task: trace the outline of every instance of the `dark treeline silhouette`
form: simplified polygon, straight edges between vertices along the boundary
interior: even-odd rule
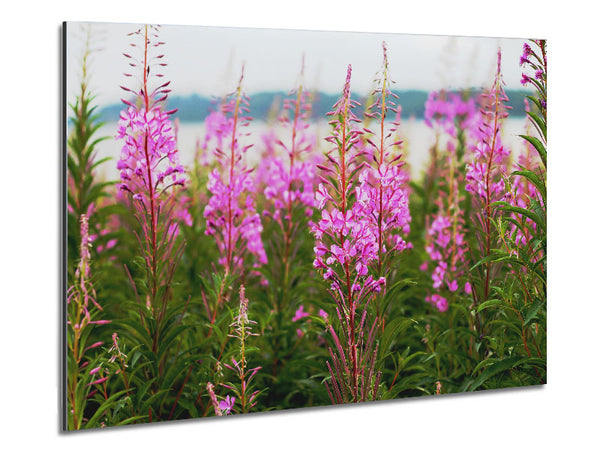
[[[187,96],[174,96],[169,98],[167,108],[172,109],[177,109],[176,117],[182,122],[196,122],[203,121],[206,117],[215,107],[219,100],[194,94]],[[256,120],[267,120],[275,117],[282,107],[282,103],[287,94],[283,92],[261,92],[250,95],[250,114]],[[425,105],[428,95],[428,91],[416,90],[394,91],[399,97],[399,103],[402,107],[402,118],[407,119],[413,117],[419,119],[423,117],[425,109]],[[338,100],[340,94],[329,94],[318,92],[314,95],[312,115],[315,118],[324,118],[326,113],[331,110],[332,105]],[[511,117],[521,117],[525,115],[524,106],[524,98],[531,93],[526,90],[507,90],[508,106],[512,107],[510,113]],[[124,107],[122,103],[110,105],[101,109],[101,121],[118,121],[119,113]],[[362,115],[363,107],[368,99],[364,97],[352,96],[362,104],[354,110],[357,115]],[[473,89],[467,93],[474,96],[482,91]]]

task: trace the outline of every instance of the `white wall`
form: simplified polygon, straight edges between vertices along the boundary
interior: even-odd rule
[[[370,448],[481,448],[544,448],[553,443],[571,448],[589,448],[597,439],[598,368],[597,345],[598,302],[597,273],[598,186],[595,182],[599,159],[597,141],[586,143],[587,134],[596,138],[598,51],[590,46],[597,28],[591,8],[592,2],[572,1],[566,7],[527,1],[484,2],[460,1],[391,2],[382,10],[383,1],[340,1],[304,0],[297,2],[238,0],[201,2],[177,1],[111,1],[92,2],[81,1],[9,2],[3,7],[0,115],[2,176],[0,250],[2,254],[0,309],[2,357],[0,373],[0,425],[3,448],[115,449],[133,445],[136,449],[180,448],[296,448],[342,447],[341,443]],[[550,152],[549,341],[549,385],[541,388],[392,402],[356,408],[327,408],[291,413],[278,413],[226,420],[207,420],[65,435],[59,433],[58,395],[59,249],[59,31],[62,20],[133,22],[398,32],[408,33],[543,37],[549,39]],[[579,135],[567,135],[567,131],[579,130]],[[576,113],[579,106],[589,117]]]

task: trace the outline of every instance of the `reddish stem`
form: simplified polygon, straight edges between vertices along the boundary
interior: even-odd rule
[[[358,376],[355,320],[355,309],[354,300],[352,292],[352,284],[350,278],[350,270],[348,262],[345,261],[344,267],[350,315],[349,321],[350,341],[350,355],[352,367],[351,379],[353,394],[353,401],[358,403]],[[342,197],[342,212],[345,222],[346,216],[347,201],[346,192],[346,187],[347,181],[346,176],[347,126],[347,119],[350,99],[349,95],[345,102],[344,107],[342,127],[341,169]],[[340,233],[340,246],[344,249],[345,235],[342,229]]]
[[[227,258],[226,273],[230,273],[232,268],[233,256],[233,238],[232,234],[233,222],[232,204],[233,200],[233,185],[234,177],[235,155],[236,133],[239,109],[241,98],[241,78],[237,90],[236,101],[234,111],[234,121],[232,129],[232,136],[230,150],[230,162],[229,185],[229,191],[227,212],[228,216],[227,253]],[[243,76],[243,68],[242,70],[242,78]]]
[[[177,405],[178,401],[183,390],[188,380],[192,370],[193,366],[191,364],[190,366],[185,379],[184,380],[182,385],[177,395],[173,406],[168,418],[168,420],[171,420]]]

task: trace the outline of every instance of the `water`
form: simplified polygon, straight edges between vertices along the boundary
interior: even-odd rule
[[[407,163],[410,165],[412,178],[419,178],[429,159],[429,150],[436,140],[434,131],[425,124],[423,120],[412,119],[404,122],[400,125],[399,131],[404,143],[403,147]],[[197,141],[203,141],[205,134],[204,123],[189,122],[179,124],[178,133],[178,139],[180,158],[180,163],[189,167],[193,162]],[[122,142],[115,139],[108,139],[97,145],[97,159],[109,156],[113,159],[97,167],[97,178],[104,180],[119,180],[119,171],[115,168],[121,151]],[[523,140],[517,135],[524,134],[526,118],[508,118],[503,124],[503,144],[510,147],[515,157],[523,148]],[[268,129],[268,125],[264,122],[257,121],[250,124],[246,129],[250,134],[243,143],[254,145],[247,151],[247,164],[255,166],[260,163],[260,153],[263,148],[261,137]],[[330,128],[326,123],[320,123],[314,127],[321,151],[330,150],[330,144],[324,141],[324,137],[328,135]],[[116,134],[117,122],[108,122],[99,131],[97,136],[112,136]],[[275,130],[283,141],[289,132],[276,123]]]

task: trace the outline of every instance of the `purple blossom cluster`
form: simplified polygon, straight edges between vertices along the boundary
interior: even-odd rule
[[[464,274],[465,256],[467,252],[467,245],[461,216],[457,215],[448,216],[437,215],[427,230],[426,245],[425,249],[434,266],[432,274],[433,289],[439,292],[446,292],[453,293],[458,291],[461,283],[460,279]],[[448,302],[447,298],[437,293],[426,296],[426,301],[436,306],[439,311],[443,312],[448,309]],[[470,285],[467,281],[464,286],[465,293],[470,294]],[[422,269],[427,267],[427,261]]]
[[[478,141],[480,132],[481,114],[477,111],[475,98],[465,98],[464,94],[441,92],[431,92],[426,105],[425,120],[430,127],[437,128],[449,137],[445,152],[436,155],[431,164],[430,175],[439,179],[440,187],[435,203],[437,210],[427,218],[426,242],[425,249],[429,258],[420,268],[424,271],[431,270],[432,292],[424,298],[441,312],[448,311],[450,297],[463,288],[461,279],[465,271],[465,255],[467,251],[464,227],[464,211],[461,207],[461,198],[459,188],[464,182],[465,177],[460,169],[465,149],[473,149]],[[464,289],[466,293],[470,293],[470,285],[466,282]],[[460,146],[463,151],[458,152]]]
[[[385,288],[387,268],[381,266],[385,252],[401,251],[409,247],[402,235],[408,231],[410,218],[405,174],[401,171],[400,154],[394,154],[400,142],[387,143],[395,130],[386,128],[385,119],[388,110],[396,111],[389,88],[386,47],[384,42],[384,62],[379,84],[374,93],[375,100],[366,114],[378,121],[378,130],[359,129],[360,120],[351,111],[358,103],[351,99],[350,89],[351,69],[349,65],[342,96],[330,112],[332,133],[326,140],[336,146],[326,155],[326,163],[318,166],[323,174],[315,195],[322,218],[311,227],[316,240],[314,267],[320,270],[328,282],[336,304],[337,315],[344,334],[339,335],[329,326],[337,353],[330,349],[333,367],[329,366],[332,377],[328,392],[334,404],[350,400],[356,402],[376,397],[377,386],[365,387],[377,378],[372,365],[377,351],[373,349],[375,333],[380,322],[379,308],[370,330],[365,329],[368,306],[373,297]]]
[[[176,185],[183,186],[185,179],[183,166],[179,164],[175,136],[169,117],[169,113],[162,110],[160,105],[155,105],[150,111],[130,106],[125,110],[121,112],[117,134],[117,139],[125,139],[117,166],[121,175],[121,189],[132,194],[134,200],[142,202],[147,209],[151,197],[154,202],[169,188]]]
[[[247,135],[240,132],[240,128],[246,127],[251,119],[247,114],[249,101],[242,91],[243,69],[236,92],[230,95],[227,101],[221,105],[219,113],[212,116],[209,132],[215,137],[216,146],[212,149],[219,165],[209,174],[207,188],[212,195],[204,210],[204,216],[206,220],[206,234],[215,237],[220,253],[219,262],[228,273],[241,272],[245,257],[248,253],[254,257],[254,268],[266,263],[267,259],[261,236],[263,227],[259,215],[256,211],[254,196],[256,190],[252,170],[245,165],[243,156],[251,145],[241,145],[240,138]]]
[[[264,192],[265,198],[270,204],[264,213],[279,223],[283,218],[287,221],[291,220],[288,209],[292,209],[288,205],[303,206],[306,216],[311,216],[316,205],[314,191],[315,169],[311,161],[297,161],[291,166],[280,158],[275,157],[266,162],[265,175],[265,187]]]
[[[288,139],[278,139],[273,132],[263,138],[266,149],[261,171],[261,180],[265,187],[264,192],[266,203],[264,214],[278,223],[286,235],[285,239],[290,239],[292,231],[291,222],[294,209],[299,207],[304,209],[305,216],[311,216],[316,205],[314,193],[316,177],[315,169],[316,145],[316,136],[308,131],[310,124],[310,114],[312,109],[311,96],[304,88],[301,81],[296,91],[292,91],[289,98],[284,99],[283,106],[283,113],[279,116],[278,120],[284,130],[291,135]],[[283,150],[285,157],[278,156],[277,149]],[[304,71],[302,67],[301,79]]]
[[[184,167],[179,164],[176,137],[170,118],[175,110],[165,111],[162,106],[168,95],[170,81],[163,82],[153,89],[151,87],[153,80],[162,80],[162,74],[155,71],[157,67],[163,67],[167,64],[161,61],[164,55],[153,55],[153,51],[164,44],[154,39],[158,37],[158,28],[146,26],[131,34],[143,38],[143,47],[139,48],[137,44],[131,42],[131,47],[139,49],[141,55],[137,58],[132,54],[124,54],[132,68],[140,70],[141,77],[135,77],[130,72],[124,75],[141,81],[141,87],[130,88],[121,86],[124,91],[132,94],[136,97],[136,101],[121,99],[127,107],[120,115],[116,138],[124,141],[117,167],[120,172],[121,180],[120,189],[128,193],[141,205],[140,209],[153,215],[158,208],[156,203],[171,186],[184,186]]]
[[[532,84],[539,84],[545,81],[545,68],[547,64],[546,56],[545,52],[542,52],[542,57],[538,56],[532,49],[528,43],[524,43],[523,48],[523,53],[520,59],[520,66],[529,66],[534,73],[533,77],[527,73],[522,73],[521,84],[525,86]],[[543,41],[538,40],[533,41],[539,46],[541,46]]]
[[[449,306],[448,301],[446,298],[436,293],[433,293],[433,294],[426,296],[425,300],[429,303],[436,307],[440,312],[444,312],[447,311]]]
[[[380,291],[385,287],[386,279],[369,274],[369,265],[378,260],[378,247],[375,232],[367,221],[353,211],[356,195],[356,172],[361,168],[357,151],[362,131],[352,127],[352,123],[360,122],[351,110],[357,103],[350,98],[351,65],[349,66],[342,96],[328,114],[334,117],[330,122],[333,134],[325,139],[336,146],[327,155],[328,164],[319,166],[322,172],[321,183],[316,194],[321,212],[321,219],[312,225],[312,231],[316,238],[314,267],[321,271],[325,280],[330,282],[330,290],[336,305],[337,316],[343,333],[339,336],[330,324],[328,327],[337,351],[330,350],[332,364],[327,363],[331,374],[331,382],[326,385],[332,402],[336,403],[365,401],[370,394],[375,399],[377,387],[366,389],[375,376],[372,365],[377,349],[373,353],[374,334],[377,322],[367,334],[364,328],[367,309],[373,293]],[[356,317],[362,317],[359,323]]]
[[[353,207],[353,212],[356,217],[362,217],[361,221],[364,225],[365,230],[372,230],[375,234],[375,239],[377,243],[381,242],[381,251],[377,258],[379,259],[390,250],[400,252],[411,247],[410,243],[406,242],[404,238],[410,230],[410,223],[411,219],[408,206],[408,195],[406,189],[406,175],[402,170],[401,165],[392,165],[384,163],[378,167],[364,168],[359,177],[360,184],[356,189],[356,202]]]
[[[365,127],[365,154],[369,163],[362,168],[359,177],[359,185],[356,189],[356,202],[353,208],[356,216],[362,216],[363,220],[374,233],[378,248],[378,267],[380,275],[385,275],[385,271],[381,264],[386,253],[390,250],[400,252],[412,246],[403,239],[410,231],[411,218],[408,206],[408,175],[403,169],[402,153],[399,151],[402,141],[394,139],[400,123],[400,106],[395,103],[397,96],[389,89],[394,82],[389,75],[387,52],[387,44],[382,42],[383,64],[375,79],[377,85],[372,94],[373,101],[367,109],[365,115],[374,121],[373,131]],[[390,126],[385,122],[389,113],[396,115]]]
[[[329,142],[336,144],[336,148],[327,154],[328,165],[319,165],[324,175],[316,192],[316,198],[321,214],[320,220],[311,227],[316,239],[314,267],[323,270],[323,277],[331,283],[331,289],[341,298],[351,297],[356,291],[358,299],[373,291],[379,291],[385,284],[385,278],[376,279],[368,273],[369,265],[378,259],[376,232],[360,212],[354,208],[357,191],[355,188],[359,154],[356,146],[363,132],[350,126],[360,121],[351,110],[358,103],[350,98],[351,65],[349,66],[342,96],[334,106],[333,112],[327,113],[334,117],[329,123],[333,128],[332,135],[325,139]]]
[[[163,104],[169,93],[169,81],[160,84],[151,90],[152,79],[162,79],[162,74],[153,72],[156,66],[163,67],[166,63],[153,61],[162,60],[163,55],[152,56],[151,52],[164,43],[152,40],[158,36],[156,27],[146,26],[131,35],[137,35],[143,39],[143,47],[139,59],[129,54],[123,54],[130,62],[130,66],[141,70],[141,88],[132,89],[121,85],[124,91],[135,94],[136,101],[122,99],[127,108],[120,113],[116,139],[124,141],[117,167],[120,172],[120,192],[130,195],[142,224],[146,250],[150,256],[148,262],[155,273],[158,256],[158,237],[161,221],[165,226],[166,233],[170,236],[177,236],[181,218],[189,223],[189,214],[185,208],[178,204],[171,206],[175,199],[174,186],[184,187],[185,183],[185,169],[179,162],[176,133],[170,118],[176,110],[164,111]],[[132,43],[132,47],[137,48],[138,44]],[[124,74],[130,78],[134,74]]]
[[[344,212],[332,206],[331,210],[323,209],[321,219],[312,227],[316,239],[314,268],[324,270],[323,278],[331,282],[331,289],[337,292],[342,298],[350,294],[345,290],[351,280],[351,292],[357,292],[359,298],[373,291],[379,292],[385,285],[385,277],[375,279],[369,272],[369,266],[374,262],[378,261],[378,250],[376,234],[368,220],[363,220],[362,214],[358,215],[354,208]]]
[[[163,83],[160,68],[166,65],[163,61],[164,54],[155,54],[156,49],[165,44],[158,40],[158,27],[146,25],[133,33],[142,43],[135,41],[130,44],[133,49],[132,54],[124,54],[130,65],[137,73],[124,74],[142,85],[131,88],[121,86],[124,91],[134,95],[133,99],[122,99],[127,108],[121,112],[116,138],[124,141],[117,167],[120,171],[121,184],[119,192],[131,200],[140,229],[135,231],[146,268],[146,280],[137,287],[131,278],[136,294],[143,287],[146,291],[146,312],[159,322],[163,319],[162,313],[172,299],[170,287],[184,245],[182,241],[176,242],[180,221],[186,218],[187,210],[178,201],[176,186],[182,188],[185,183],[183,166],[179,164],[176,131],[170,119],[175,110],[165,111],[163,105],[169,93],[169,81]],[[140,311],[140,321],[145,320]]]
[[[502,120],[508,116],[507,110],[511,108],[503,104],[509,100],[504,91],[501,70],[501,54],[499,50],[498,55],[497,73],[494,83],[487,94],[482,94],[483,106],[481,111],[482,119],[480,126],[481,138],[472,149],[474,158],[466,166],[466,190],[478,196],[488,206],[493,202],[501,199],[505,192],[505,184],[503,178],[505,174],[505,163],[510,155],[510,149],[502,144],[501,137],[501,128]]]
[[[457,93],[441,91],[431,91],[425,104],[425,124],[432,128],[437,127],[442,131],[453,137],[457,136],[457,130],[462,129],[474,129],[474,123],[477,119],[477,106],[474,98],[470,97],[466,99],[461,95]]]
[[[534,185],[523,176],[515,176],[513,180],[509,201],[512,205],[526,209],[530,208],[531,202],[535,200],[543,206],[543,200],[540,193]],[[539,160],[535,155],[535,151],[532,145],[526,141],[525,147],[518,157],[516,162],[513,167],[514,171],[526,170],[536,172],[541,172],[541,164]],[[526,246],[530,241],[532,237],[530,230],[534,232],[537,228],[536,222],[528,218],[523,218],[527,226],[522,230],[513,223],[510,228],[514,235],[516,245],[522,248]],[[520,220],[520,216],[512,212],[511,216],[513,220]],[[529,111],[530,107],[528,101],[525,99],[525,111]],[[526,135],[531,135],[529,122],[526,131]]]
[[[351,110],[356,103],[350,97],[350,66],[343,95],[330,114],[337,118],[329,122],[333,127],[333,133],[327,140],[333,143],[341,142],[347,146],[336,155],[332,152],[326,156],[334,168],[319,166],[326,175],[337,172],[333,178],[324,177],[316,192],[318,207],[322,212],[322,217],[313,229],[316,239],[314,267],[324,270],[324,279],[331,281],[331,288],[340,292],[352,273],[351,291],[363,295],[373,292],[378,292],[385,286],[386,278],[369,276],[369,266],[379,263],[385,253],[390,250],[401,251],[409,247],[402,235],[407,233],[410,221],[406,188],[406,176],[401,170],[402,165],[398,163],[400,155],[391,158],[391,150],[398,142],[388,145],[386,139],[394,130],[384,130],[385,115],[388,109],[393,109],[393,104],[386,103],[385,96],[392,96],[388,86],[386,49],[384,44],[384,72],[380,89],[375,90],[376,100],[371,107],[379,112],[368,112],[372,117],[380,120],[381,126],[379,147],[370,137],[366,139],[369,148],[366,152],[360,151],[361,135],[378,136],[373,131],[366,129],[362,131],[351,124],[360,122]],[[371,157],[372,165],[357,162],[364,153]],[[358,171],[358,181],[355,175]]]

